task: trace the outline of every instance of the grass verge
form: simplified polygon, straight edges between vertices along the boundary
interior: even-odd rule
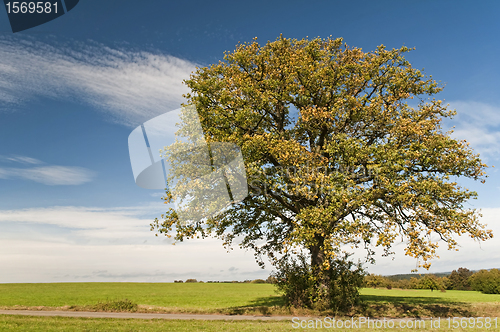
[[[213,332],[237,331],[241,332],[268,331],[273,331],[277,332],[302,330],[331,331],[331,328],[323,326],[316,320],[305,321],[306,328],[301,328],[296,321],[214,321],[190,320],[131,319],[89,318],[43,317],[0,315],[0,331],[24,331],[35,332],[72,331],[137,331],[148,332],[159,331],[182,332],[200,331]],[[438,328],[431,325],[431,321],[420,321],[418,325],[411,321],[395,320],[394,325],[397,329],[400,323],[411,324],[411,328],[407,325],[408,330],[424,331],[457,332],[497,331],[499,327],[494,325],[489,328],[466,327],[450,328],[447,320],[441,320]],[[365,323],[364,327],[350,328],[346,330],[359,332],[378,331],[394,331],[394,328],[387,328],[367,327]],[[344,328],[333,328],[333,330],[344,331]]]

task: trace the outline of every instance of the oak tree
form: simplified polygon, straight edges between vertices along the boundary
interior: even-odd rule
[[[441,131],[442,118],[451,118],[455,113],[433,97],[443,89],[436,81],[411,65],[403,56],[412,49],[405,47],[389,50],[382,45],[372,52],[348,46],[340,38],[290,39],[280,37],[261,46],[257,41],[239,44],[233,52],[226,52],[224,60],[210,66],[197,69],[185,83],[192,91],[186,95],[188,105],[195,105],[207,142],[229,142],[241,148],[245,163],[249,193],[245,199],[230,206],[218,215],[191,223],[181,223],[175,211],[171,210],[151,225],[161,233],[174,234],[177,240],[201,236],[218,236],[229,246],[236,241],[241,247],[254,250],[259,264],[265,255],[273,262],[306,252],[318,286],[328,287],[328,271],[332,262],[348,247],[364,247],[373,255],[372,246],[384,248],[384,254],[390,254],[394,243],[404,241],[406,254],[416,258],[421,266],[428,268],[440,241],[453,250],[458,246],[454,236],[465,234],[479,241],[490,239],[493,234],[480,223],[478,211],[464,207],[464,203],[478,194],[460,186],[455,180],[461,177],[484,181],[486,167],[465,141],[451,138],[450,133]],[[166,203],[172,202],[172,196],[167,194]]]

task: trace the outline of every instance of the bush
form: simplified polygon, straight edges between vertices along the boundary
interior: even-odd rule
[[[311,266],[307,261],[307,257],[300,255],[297,260],[283,261],[278,264],[279,270],[272,275],[276,280],[277,289],[284,293],[284,297],[286,305],[296,307],[304,307],[321,310],[331,309],[337,312],[347,310],[359,302],[359,288],[362,287],[365,273],[362,269],[360,264],[356,265],[351,261],[349,261],[347,255],[343,258],[330,261],[330,269],[323,272],[329,281],[327,289],[322,285],[321,278],[318,274],[313,272]]]
[[[425,275],[424,277],[418,280],[417,285],[417,289],[430,289],[431,291],[436,290],[444,290],[445,288],[444,284],[443,284],[442,280],[434,275]]]
[[[251,283],[263,284],[267,282],[266,281],[262,279],[254,279],[256,280],[252,280]]]
[[[189,283],[196,283],[199,282],[195,279],[188,279],[184,282]]]
[[[138,305],[127,299],[123,299],[125,300],[110,301],[106,302],[100,302],[92,307],[93,310],[99,311],[103,311],[122,312],[122,311],[133,312],[137,311]]]
[[[500,270],[496,269],[493,269],[489,271],[485,270],[481,270],[475,273],[469,278],[472,289],[476,291],[479,291],[485,294],[500,294]]]
[[[391,283],[389,279],[380,275],[371,274],[364,276],[364,286],[366,287],[373,288],[382,287],[386,287]]]

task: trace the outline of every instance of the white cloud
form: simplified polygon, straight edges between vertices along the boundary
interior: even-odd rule
[[[130,207],[102,208],[76,207],[71,206],[14,210],[0,210],[0,265],[2,269],[0,276],[0,282],[44,282],[67,281],[171,281],[178,279],[196,278],[200,280],[242,280],[268,277],[269,270],[260,270],[255,262],[252,253],[236,249],[228,254],[222,245],[222,241],[210,238],[201,240],[189,240],[174,246],[163,236],[156,237],[149,229],[149,223],[154,219],[146,215],[160,214],[165,204],[158,203],[149,205]]]
[[[451,136],[458,139],[465,139],[476,152],[480,153],[484,160],[491,158],[496,159],[500,151],[500,106],[489,105],[485,103],[470,101],[452,101],[450,105],[449,109],[454,109],[458,112],[453,120],[446,122],[455,126],[454,132]]]
[[[14,162],[24,164],[42,164],[43,162],[34,158],[29,157],[25,156],[4,156],[0,155],[0,161],[9,162]]]
[[[115,120],[126,125],[135,126],[153,117],[179,107],[183,101],[182,94],[188,92],[188,88],[182,83],[196,67],[194,63],[168,55],[114,49],[95,43],[83,43],[53,46],[26,38],[0,38],[0,102],[10,107],[38,97],[48,97],[69,100],[80,100],[112,114]]]
[[[199,280],[241,280],[261,278],[265,278],[271,273],[269,269],[263,270],[258,267],[251,253],[236,249],[227,254],[220,241],[211,239],[193,240],[177,245],[152,245],[148,244],[107,246],[101,245],[88,245],[29,241],[19,238],[0,241],[0,265],[2,269],[0,276],[0,283],[17,282],[106,281],[170,282],[179,279],[195,278]]]
[[[162,236],[155,237],[148,227],[153,218],[164,212],[164,204],[156,203],[142,206],[107,208],[75,207],[71,206],[14,210],[0,210],[0,265],[5,273],[0,274],[0,282],[76,281],[81,280],[102,281],[106,280],[127,281],[160,281],[191,278],[206,280],[240,280],[266,277],[272,269],[259,270],[251,253],[236,248],[228,255],[218,239],[190,240],[171,246],[172,241]],[[457,237],[460,251],[448,251],[443,243],[438,252],[440,258],[433,261],[430,272],[444,272],[463,267],[475,269],[500,267],[500,243],[494,239],[479,244],[466,237]],[[394,247],[396,253],[395,260],[377,255],[377,265],[368,266],[370,272],[384,275],[410,272],[416,265],[416,260],[403,254],[404,243]],[[481,222],[487,224],[496,237],[500,235],[499,208],[487,208],[482,210]],[[359,251],[356,257],[363,256]]]
[[[91,181],[96,173],[85,168],[72,166],[63,166],[53,165],[37,166],[35,167],[31,165],[45,164],[43,162],[37,159],[25,156],[4,156],[0,155],[0,162],[11,162],[20,163],[26,166],[32,166],[33,167],[15,168],[0,168],[0,179],[6,179],[19,178],[29,180],[48,185],[80,185]]]
[[[451,109],[455,109],[457,112],[456,120],[457,119],[462,122],[471,124],[476,126],[489,127],[495,127],[500,125],[500,107],[480,102],[470,101],[454,101],[449,103]]]
[[[9,178],[9,174],[8,170],[7,170],[0,168],[0,179],[5,179]]]
[[[153,197],[163,197],[165,196],[165,192],[154,192],[156,193],[151,193],[150,196]]]
[[[0,210],[0,224],[26,223],[40,225],[49,225],[64,228],[69,228],[75,230],[72,234],[89,239],[114,239],[122,237],[136,238],[145,234],[150,234],[149,229],[149,224],[153,218],[148,219],[137,217],[143,215],[148,211],[161,211],[162,203],[147,206],[139,207],[98,208],[69,206],[44,208],[32,208],[16,210]]]
[[[500,208],[485,208],[480,210],[482,215],[480,222],[487,225],[486,229],[491,229],[495,238],[482,242],[477,242],[466,236],[454,237],[459,244],[458,251],[448,251],[446,243],[440,242],[437,253],[440,258],[432,261],[431,270],[419,269],[419,273],[425,273],[450,272],[461,267],[465,267],[472,270],[495,268],[500,268],[500,243],[497,239],[500,235]],[[405,243],[398,243],[393,249],[395,256],[385,258],[381,256],[382,250],[377,249],[376,264],[368,267],[371,273],[386,275],[410,273],[412,269],[416,268],[416,260],[410,257],[404,255]],[[357,251],[356,257],[362,257],[364,253]]]
[[[94,176],[94,172],[81,167],[57,166],[40,166],[42,167],[24,168],[6,168],[0,169],[0,178],[6,179],[13,178],[19,178],[29,180],[48,185],[80,185],[91,181]]]

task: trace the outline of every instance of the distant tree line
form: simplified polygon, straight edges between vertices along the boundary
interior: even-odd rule
[[[482,270],[474,272],[466,268],[461,268],[454,270],[449,274],[438,274],[440,275],[429,274],[414,276],[409,275],[385,276],[370,274],[364,276],[363,287],[376,288],[385,288],[390,289],[394,288],[405,289],[430,289],[431,291],[438,290],[442,291],[453,290],[479,291],[485,294],[500,294],[500,269]],[[206,283],[238,283],[277,284],[277,279],[273,276],[269,276],[266,280],[262,279],[247,280],[241,281],[206,281]],[[175,280],[174,283],[203,283],[203,281],[197,281],[197,279],[187,279],[186,281],[180,280]]]
[[[266,279],[267,280],[261,279],[248,280],[240,281],[234,281],[236,280],[230,281],[206,281],[206,283],[253,283],[262,284],[266,283],[273,284],[275,283],[275,278],[271,276]],[[199,281],[196,279],[187,279],[186,281],[180,280],[174,280],[174,283],[204,283],[204,281]]]
[[[446,291],[447,290],[466,290],[479,291],[485,294],[500,294],[500,270],[496,269],[486,270],[481,270],[475,273],[466,268],[461,267],[457,270],[453,270],[452,273],[446,276],[438,276],[431,274],[427,274],[422,276],[409,278],[393,276],[389,277],[372,274],[364,276],[364,286],[372,288],[385,288],[390,289],[394,288],[407,289],[425,289]]]

